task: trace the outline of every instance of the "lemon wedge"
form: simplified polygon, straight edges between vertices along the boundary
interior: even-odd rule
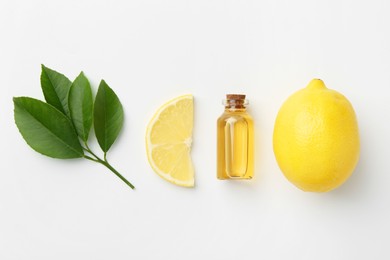
[[[193,117],[193,95],[183,95],[169,101],[159,108],[149,123],[146,132],[146,149],[149,162],[154,171],[162,178],[176,185],[187,187],[194,187],[194,170],[190,154],[192,141]]]

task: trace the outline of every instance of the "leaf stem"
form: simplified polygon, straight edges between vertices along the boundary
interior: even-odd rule
[[[103,165],[116,175],[118,177],[132,189],[135,189],[135,186],[132,184],[124,177],[108,162],[106,157],[106,153],[104,153],[104,160],[103,160],[93,152],[91,150],[86,142],[84,142],[84,143],[86,147],[83,147],[84,150],[91,154],[91,155],[96,158],[93,158],[87,155],[84,155],[84,158],[101,164]]]
[[[124,182],[132,189],[135,189],[134,185],[133,185],[124,177],[114,168],[107,162],[109,161],[100,161],[100,163],[107,167],[109,169],[118,177]]]
[[[95,162],[99,162],[99,161],[95,159],[90,157],[91,156],[84,155],[84,158]]]

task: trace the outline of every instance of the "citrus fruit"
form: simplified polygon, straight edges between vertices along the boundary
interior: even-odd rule
[[[190,154],[192,141],[193,117],[193,95],[185,95],[173,99],[161,106],[157,111],[149,123],[146,132],[146,149],[149,162],[154,171],[162,178],[170,182],[181,186],[190,187],[194,187],[194,170]]]
[[[358,161],[360,149],[358,126],[354,110],[350,102],[341,94],[333,90],[326,88],[322,80],[314,79],[303,89],[296,92],[287,99],[279,110],[274,127],[273,142],[274,153],[279,166],[287,179],[300,189],[313,192],[324,192],[332,190],[344,183],[351,175]]]

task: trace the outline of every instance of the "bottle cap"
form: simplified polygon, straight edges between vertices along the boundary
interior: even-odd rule
[[[245,108],[249,103],[250,102],[246,99],[246,95],[244,94],[227,94],[226,96],[226,100],[223,100],[223,105],[227,108]]]
[[[227,100],[245,100],[246,95],[242,94],[227,94],[226,96]]]

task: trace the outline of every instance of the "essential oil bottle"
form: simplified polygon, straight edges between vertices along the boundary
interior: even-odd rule
[[[247,96],[240,94],[228,94],[223,102],[225,109],[224,113],[218,118],[217,125],[217,178],[222,180],[229,179],[250,179],[253,177],[254,167],[254,131],[253,120],[246,110],[249,101],[244,98]]]

